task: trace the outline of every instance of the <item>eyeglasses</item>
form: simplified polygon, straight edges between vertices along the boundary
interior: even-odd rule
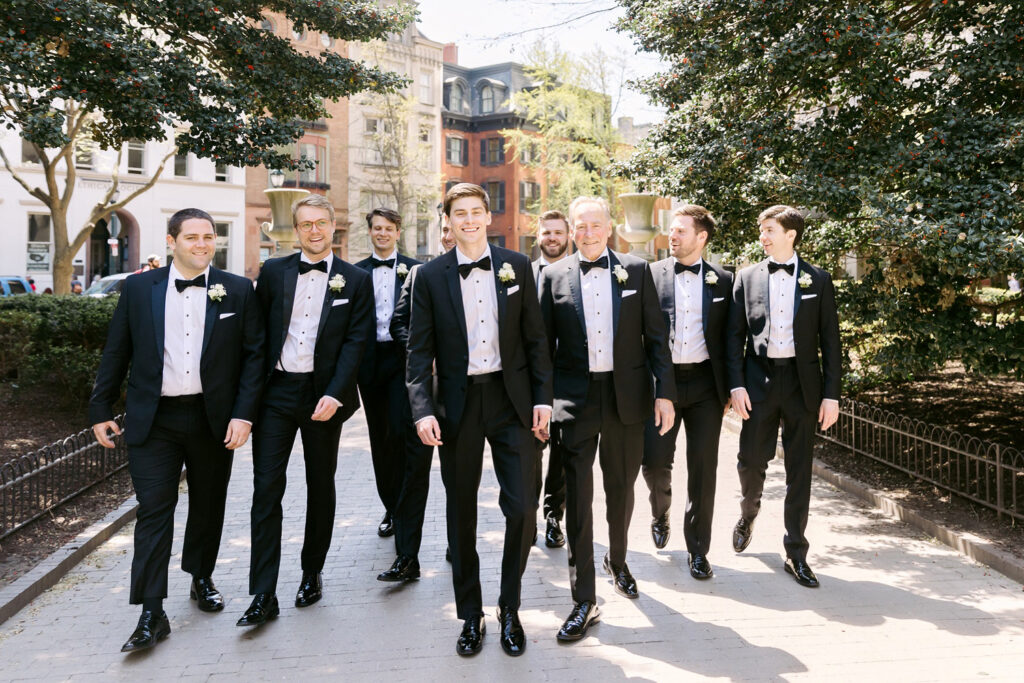
[[[325,219],[321,219],[314,222],[312,221],[305,221],[297,224],[296,228],[303,233],[310,232],[315,227],[320,231],[326,231],[331,224],[329,220]]]

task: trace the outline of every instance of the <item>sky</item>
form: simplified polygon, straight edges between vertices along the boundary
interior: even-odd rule
[[[419,30],[429,39],[444,43],[453,42],[458,45],[460,65],[473,67],[508,61],[525,61],[526,49],[537,40],[556,41],[561,49],[576,55],[584,54],[598,46],[608,52],[625,55],[631,68],[630,78],[649,75],[659,70],[661,64],[657,56],[646,53],[638,53],[629,35],[617,32],[612,25],[623,13],[623,9],[612,0],[475,0],[471,2],[454,2],[450,0],[420,0]],[[650,104],[645,96],[636,92],[624,91],[623,96],[613,103],[616,116],[633,116],[635,124],[661,121],[663,110]]]

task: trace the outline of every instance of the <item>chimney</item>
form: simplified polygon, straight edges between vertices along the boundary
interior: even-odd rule
[[[458,65],[458,46],[454,43],[446,43],[443,48],[443,62],[446,64]]]

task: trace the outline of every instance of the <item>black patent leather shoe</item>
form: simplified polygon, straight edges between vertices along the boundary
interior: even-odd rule
[[[456,645],[456,653],[462,656],[471,656],[476,654],[481,650],[485,631],[484,616],[481,614],[466,619]]]
[[[600,612],[596,602],[582,601],[575,605],[572,611],[556,635],[557,640],[565,642],[577,641],[583,638],[590,626],[600,620]]]
[[[525,651],[526,645],[525,634],[520,622],[517,611],[498,605],[497,617],[501,629],[500,636],[502,649],[508,656],[521,656]]]
[[[705,580],[713,577],[713,569],[705,554],[694,553],[689,555],[689,569],[692,577],[699,580]]]
[[[638,598],[638,589],[634,578],[631,574],[626,563],[620,567],[616,567],[611,563],[608,555],[606,555],[603,564],[604,570],[613,577],[613,583],[616,591],[627,598],[634,599]]]
[[[784,566],[786,572],[792,575],[799,584],[806,587],[815,588],[819,587],[819,583],[814,573],[809,566],[804,560],[799,560],[787,559]]]
[[[304,607],[309,606],[319,601],[322,597],[322,572],[304,572],[301,583],[296,595],[295,602],[296,607]]]
[[[222,594],[217,590],[211,578],[207,577],[199,578],[194,577],[191,583],[190,592],[190,598],[197,601],[198,607],[201,611],[208,612],[217,612],[224,609],[224,602]]]
[[[395,534],[392,516],[390,512],[386,512],[378,527],[377,532],[378,536],[384,538],[392,536]]]
[[[548,548],[558,548],[565,546],[565,537],[560,527],[559,520],[552,516],[548,516],[546,525],[545,544]]]
[[[391,567],[378,575],[377,580],[383,582],[402,582],[420,579],[420,567],[417,559],[404,555],[400,555],[396,559]]]
[[[754,520],[748,520],[741,517],[734,527],[732,539],[733,546],[735,553],[740,553],[748,547],[752,539],[752,532]]]
[[[169,621],[164,611],[159,616],[150,610],[144,610],[140,617],[136,628],[130,637],[121,648],[121,652],[133,652],[151,648],[170,634]]]
[[[661,549],[665,548],[669,539],[670,533],[670,526],[668,513],[665,514],[651,521],[651,533],[654,544],[656,548]]]
[[[274,593],[258,593],[254,597],[249,607],[240,619],[236,622],[236,626],[242,627],[257,626],[264,624],[270,619],[276,618],[280,613],[278,599]]]

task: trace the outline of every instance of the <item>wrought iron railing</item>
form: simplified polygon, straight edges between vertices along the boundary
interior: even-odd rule
[[[1006,515],[1024,522],[1024,454],[1018,449],[968,436],[860,402],[844,399],[841,403],[839,420],[821,437],[856,453],[873,459],[996,511],[999,518]]]
[[[128,465],[127,449],[123,435],[115,438],[116,447],[112,449],[102,448],[95,439],[90,428],[36,451],[0,465],[0,539],[4,538],[94,485],[100,483]],[[114,418],[123,427],[123,415]]]

